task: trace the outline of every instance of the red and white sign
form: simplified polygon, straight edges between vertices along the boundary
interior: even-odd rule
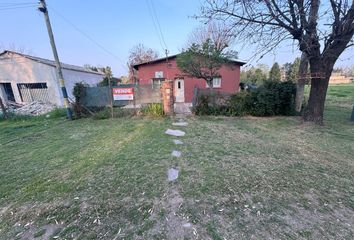
[[[112,89],[113,93],[113,99],[116,100],[133,100],[134,98],[134,88],[114,88]]]

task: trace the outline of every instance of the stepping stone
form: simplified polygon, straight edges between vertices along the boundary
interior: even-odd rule
[[[168,181],[175,181],[178,177],[179,171],[177,169],[171,168],[168,170]]]
[[[184,144],[182,141],[174,139],[173,141],[176,145],[180,145]]]
[[[176,130],[168,129],[165,133],[169,135],[176,136],[184,136],[185,134],[185,132],[178,130]]]
[[[188,228],[192,227],[192,224],[190,223],[186,223],[182,225],[183,227]]]
[[[173,150],[172,154],[171,155],[175,157],[180,157],[181,156],[181,152],[176,150]]]
[[[186,126],[189,124],[186,122],[176,122],[171,124],[174,126]]]

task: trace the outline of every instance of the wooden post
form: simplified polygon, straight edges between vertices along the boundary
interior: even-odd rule
[[[110,103],[111,113],[111,117],[114,118],[114,113],[113,102],[113,98],[112,94],[113,96],[112,88],[112,84],[111,79],[112,78],[108,77],[109,86],[110,96]]]
[[[0,98],[0,105],[4,118],[7,119],[7,114],[6,109],[4,105],[1,96]]]

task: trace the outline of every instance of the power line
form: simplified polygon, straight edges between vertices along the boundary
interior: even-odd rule
[[[151,5],[153,12],[154,15],[156,20],[157,24],[161,37],[162,40],[167,50],[168,48],[164,38],[163,32],[162,32],[159,20],[155,10],[155,6],[154,5],[153,0],[150,0]]]
[[[163,44],[164,41],[162,35],[161,37],[161,32],[159,30],[157,25],[159,25],[154,21],[156,21],[153,15],[152,6],[149,5],[152,3],[148,1],[150,0],[146,0],[146,2],[148,9],[150,17],[153,23],[154,28],[158,37],[159,42],[162,49],[165,50],[165,48],[167,48],[165,43],[165,47]]]
[[[22,6],[6,7],[1,7],[0,5],[0,11],[14,10],[28,8],[36,7],[36,5],[25,5],[27,6]]]
[[[68,19],[52,7],[47,4],[47,7],[50,8],[53,12],[59,16],[66,22],[73,27],[73,28],[84,36],[98,47],[105,52],[114,58],[119,62],[123,69],[123,71],[126,67],[123,63],[124,61],[120,58],[111,52],[102,45],[95,40],[89,35],[83,31]]]

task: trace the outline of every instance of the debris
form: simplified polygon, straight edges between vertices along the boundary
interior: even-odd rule
[[[176,150],[172,150],[174,151],[170,154],[175,157],[180,157],[181,156],[181,152]]]
[[[176,136],[184,136],[185,134],[185,132],[178,130],[176,130],[168,129],[165,133],[169,135]]]
[[[177,145],[182,145],[184,143],[182,141],[178,140],[173,140],[173,142]]]
[[[173,181],[177,179],[178,177],[179,171],[176,169],[172,168],[168,170],[168,181]]]
[[[56,107],[55,105],[48,103],[44,103],[39,101],[36,101],[26,104],[19,108],[14,109],[13,111],[15,114],[24,115],[35,115],[33,116],[45,114],[55,109]]]

